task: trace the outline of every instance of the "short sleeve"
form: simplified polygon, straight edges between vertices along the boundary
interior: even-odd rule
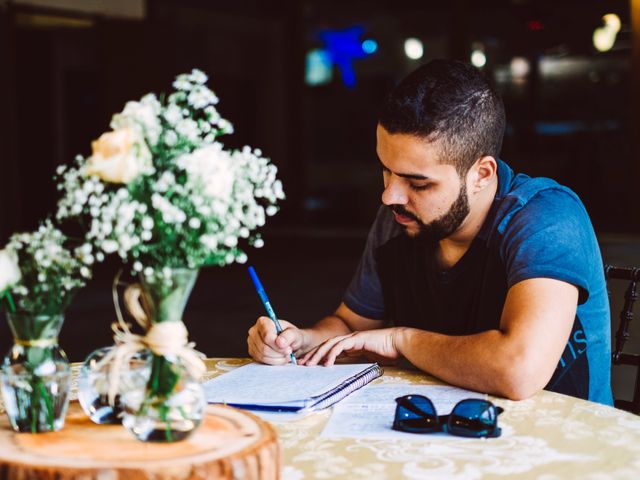
[[[575,285],[579,290],[579,304],[586,302],[589,296],[589,279],[592,275],[593,269],[602,269],[602,261],[592,225],[584,207],[577,197],[570,191],[561,187],[543,190],[535,195],[518,211],[512,216],[503,233],[502,254],[506,269],[508,288],[525,279],[545,277],[556,279]]]
[[[378,320],[386,318],[386,312],[376,256],[376,250],[392,236],[399,232],[388,208],[382,205],[369,232],[365,248],[358,266],[352,279],[343,297],[343,301],[347,307],[357,314],[367,318]]]

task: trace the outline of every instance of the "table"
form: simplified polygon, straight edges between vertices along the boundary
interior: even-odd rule
[[[542,391],[530,399],[514,402],[494,397],[489,399],[506,409],[499,419],[503,434],[501,438],[487,440],[450,437],[431,440],[423,436],[418,440],[333,439],[321,437],[320,433],[331,415],[331,410],[317,412],[292,422],[274,424],[283,454],[281,480],[332,479],[341,478],[375,480],[403,478],[414,479],[457,479],[506,478],[551,480],[573,478],[600,480],[610,478],[636,480],[640,477],[640,417],[617,409],[563,395]],[[420,384],[443,385],[439,381],[418,371],[398,368],[385,367],[385,375],[374,382],[381,384]],[[207,359],[206,380],[248,363],[249,359],[219,359]]]
[[[441,438],[436,441],[417,440],[330,439],[319,436],[331,413],[327,410],[315,413],[294,422],[274,424],[283,450],[282,480],[327,479],[343,478],[374,480],[396,478],[423,479],[455,479],[505,478],[554,480],[559,479],[601,479],[610,478],[636,480],[640,478],[640,417],[617,409],[559,394],[543,391],[529,399],[517,402],[491,397],[492,402],[506,409],[499,419],[503,432],[502,437],[488,440]],[[375,382],[443,385],[439,381],[418,371],[385,367],[385,374]],[[211,378],[247,363],[249,359],[209,359],[207,377]]]

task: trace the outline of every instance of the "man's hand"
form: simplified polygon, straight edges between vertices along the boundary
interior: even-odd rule
[[[396,347],[396,336],[398,332],[397,328],[382,329],[363,331],[335,337],[328,340],[311,350],[301,359],[299,359],[299,364],[310,366],[317,365],[321,363],[326,366],[331,366],[340,355],[353,356],[372,354],[386,361],[399,359],[400,355]]]
[[[291,323],[283,320],[279,320],[283,330],[280,335],[277,335],[274,323],[269,317],[261,316],[249,330],[247,340],[249,353],[253,359],[259,362],[271,365],[282,365],[290,362],[290,353],[295,352],[301,348],[303,344],[303,332]]]

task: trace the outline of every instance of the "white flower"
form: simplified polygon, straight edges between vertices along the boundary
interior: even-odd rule
[[[176,181],[174,174],[168,171],[163,173],[160,177],[155,183],[154,189],[158,192],[164,192],[168,191],[170,187],[174,186]]]
[[[204,194],[211,199],[219,199],[230,202],[235,176],[235,165],[229,153],[223,149],[220,143],[213,144],[200,148],[189,154],[181,156],[176,160],[176,164],[185,170],[189,176],[191,183],[201,186]]]
[[[124,110],[120,113],[113,116],[110,126],[114,129],[129,128],[141,128],[152,146],[156,144],[161,131],[161,125],[158,118],[160,110],[160,105],[154,95],[150,94],[142,98],[139,102],[131,101],[126,103]]]
[[[172,147],[176,145],[178,140],[178,137],[175,131],[171,130],[170,130],[166,132],[164,139],[166,145],[170,147]]]
[[[199,130],[197,122],[189,118],[185,118],[178,122],[176,126],[176,130],[177,134],[183,136],[189,141],[193,143],[197,142],[199,137]]]
[[[166,223],[181,223],[186,221],[186,214],[182,210],[171,203],[168,199],[157,193],[154,193],[151,198],[153,207],[162,213],[162,220]]]
[[[273,205],[269,205],[266,209],[266,213],[268,216],[272,216],[276,214],[278,210],[278,208],[277,207]]]
[[[237,238],[233,236],[229,235],[224,240],[224,244],[229,247],[231,248],[236,246],[237,244]]]
[[[114,252],[118,250],[118,244],[119,243],[114,240],[105,240],[102,244],[102,249],[105,253],[109,254]]]
[[[22,275],[19,267],[17,254],[12,250],[8,249],[0,250],[0,294],[9,288],[10,288],[21,280]]]
[[[169,104],[165,109],[163,113],[164,118],[170,125],[174,125],[178,123],[182,118],[182,113],[180,107],[174,104]]]
[[[232,124],[227,120],[223,118],[221,118],[218,122],[218,127],[224,132],[222,133],[231,134],[234,132],[234,128]]]
[[[142,221],[142,225],[143,229],[148,230],[149,230],[153,229],[154,225],[153,219],[151,217],[145,216]]]
[[[216,251],[217,248],[219,243],[216,237],[217,236],[206,234],[208,235],[205,235],[201,236],[200,241],[208,250],[212,251]]]
[[[202,87],[196,87],[192,89],[187,98],[188,103],[196,109],[203,109],[207,106],[216,102],[217,98],[212,91],[205,87],[201,86]]]
[[[215,107],[210,105],[211,106],[207,106],[204,110],[210,123],[215,124],[217,124],[221,117],[219,113]]]
[[[195,83],[202,84],[206,83],[208,79],[207,75],[205,73],[198,69],[192,69],[191,75],[190,76],[191,80]]]
[[[191,87],[191,82],[188,80],[182,75],[181,75],[173,82],[172,86],[178,90],[189,90]]]

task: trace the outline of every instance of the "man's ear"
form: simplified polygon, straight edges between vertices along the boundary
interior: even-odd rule
[[[491,156],[483,156],[477,160],[471,168],[469,172],[470,177],[468,179],[469,183],[469,187],[473,193],[477,193],[484,189],[495,181],[497,177],[497,162],[495,158]]]

